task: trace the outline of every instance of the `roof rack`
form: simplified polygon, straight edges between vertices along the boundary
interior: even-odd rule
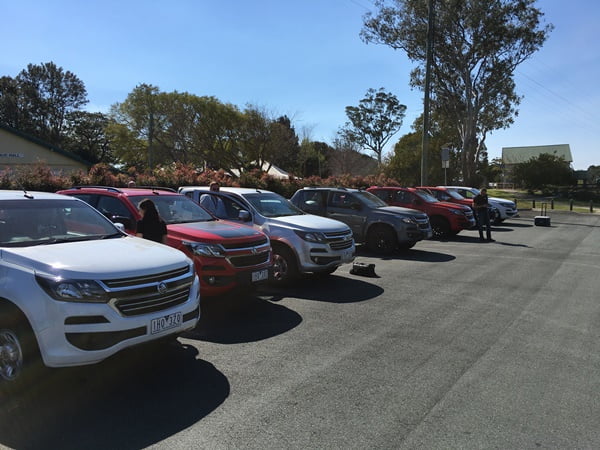
[[[78,186],[73,186],[69,189],[83,189],[87,188],[104,189],[109,191],[118,192],[123,192],[118,188],[109,186],[89,185],[76,185]]]
[[[176,192],[178,191],[172,188],[156,186],[141,186],[135,185],[137,186],[128,187],[128,189],[149,189],[153,191],[162,191],[178,193]]]
[[[123,193],[122,188],[119,188],[110,186],[88,185],[76,185],[78,186],[73,186],[69,189],[85,189],[87,188],[102,189],[113,192]],[[158,191],[161,191],[177,193],[178,192],[174,189],[166,187],[152,186],[135,186],[131,187],[127,187],[127,189],[148,189],[153,191],[154,193],[158,194]]]

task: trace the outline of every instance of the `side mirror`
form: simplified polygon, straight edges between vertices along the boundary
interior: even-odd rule
[[[251,215],[248,211],[244,210],[240,210],[238,216],[239,220],[244,221],[242,222],[247,222],[251,221]]]
[[[122,216],[114,216],[110,217],[111,221],[117,225],[121,225],[126,229],[133,229],[134,227],[130,218]]]
[[[126,233],[126,230],[124,224],[119,222],[115,222],[114,224],[121,232]]]

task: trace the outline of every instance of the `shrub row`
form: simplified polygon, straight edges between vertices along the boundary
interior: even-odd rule
[[[193,185],[207,186],[213,180],[218,181],[224,186],[249,187],[274,191],[288,198],[298,189],[309,186],[337,186],[355,188],[364,188],[374,185],[400,186],[399,181],[380,175],[357,176],[345,175],[322,178],[315,176],[303,179],[294,178],[279,179],[258,170],[244,173],[238,178],[234,178],[222,170],[208,170],[200,172],[190,166],[176,163],[170,166],[158,167],[150,173],[138,173],[134,168],[127,171],[118,171],[104,164],[94,165],[88,173],[80,172],[67,175],[53,173],[49,167],[43,164],[17,167],[0,171],[0,188],[52,192],[74,186],[93,185],[125,187],[131,179],[139,186],[161,186],[175,189],[180,186]]]

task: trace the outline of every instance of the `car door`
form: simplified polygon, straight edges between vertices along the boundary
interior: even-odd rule
[[[339,192],[335,191],[330,193],[327,205],[327,217],[340,221],[348,225],[354,234],[355,240],[360,241],[364,241],[364,229],[366,221],[366,213],[360,211],[363,207],[361,202],[351,193],[347,192]]]
[[[248,207],[244,206],[238,201],[233,199],[226,195],[222,195],[218,193],[203,190],[201,196],[207,195],[208,196],[215,199],[215,211],[212,213],[218,218],[241,223],[248,224],[240,219],[240,211],[244,210],[248,212]]]
[[[327,191],[313,190],[303,190],[298,192],[294,197],[296,197],[293,202],[296,206],[307,213],[323,216],[327,216],[327,210],[326,206],[327,202]]]

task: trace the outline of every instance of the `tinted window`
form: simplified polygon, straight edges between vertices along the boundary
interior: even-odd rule
[[[120,234],[114,225],[90,206],[83,202],[63,200],[20,200],[0,202],[0,246],[25,246],[61,242],[102,238],[111,235]]]
[[[295,206],[288,200],[281,196],[275,193],[250,193],[248,194],[244,194],[244,198],[262,215],[266,217],[277,217],[294,215],[305,214]]]
[[[215,220],[207,211],[185,195],[159,195],[155,196],[130,196],[129,198],[133,204],[137,207],[143,200],[148,198],[154,202],[162,219],[168,224],[208,221]]]

